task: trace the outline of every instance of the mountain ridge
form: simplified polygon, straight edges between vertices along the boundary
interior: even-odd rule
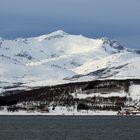
[[[17,86],[17,88],[24,88],[31,87],[52,85],[71,82],[72,81],[87,81],[101,79],[136,78],[140,78],[140,68],[139,66],[140,62],[140,58],[139,51],[131,49],[126,48],[119,44],[118,42],[104,38],[97,39],[87,38],[81,35],[71,35],[61,30],[54,32],[47,35],[43,35],[38,37],[24,38],[17,38],[13,40],[0,39],[0,76],[1,80],[0,87],[0,93],[5,91],[4,87],[12,86],[16,83],[22,83],[21,86]]]

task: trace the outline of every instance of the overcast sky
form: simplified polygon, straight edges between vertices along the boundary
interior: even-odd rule
[[[36,36],[49,33],[60,29],[72,34],[82,34],[88,37],[96,38],[101,37],[106,37],[117,40],[126,47],[135,48],[140,49],[140,0],[0,0],[0,36],[4,38],[10,38],[23,37]]]

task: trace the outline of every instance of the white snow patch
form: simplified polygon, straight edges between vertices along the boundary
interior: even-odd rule
[[[72,93],[70,94],[74,97],[72,98],[77,98],[82,99],[96,97],[102,97],[106,98],[111,97],[126,97],[127,93],[121,92],[123,93],[119,92],[112,92],[107,94],[95,93],[88,94],[80,93]]]
[[[138,100],[139,102],[140,98],[140,85],[131,85],[129,89],[130,97],[134,100]]]

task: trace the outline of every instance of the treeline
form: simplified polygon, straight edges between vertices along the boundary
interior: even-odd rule
[[[14,94],[12,91],[12,94],[7,93],[8,95],[0,97],[0,106],[7,105],[7,106],[21,102],[28,101],[44,101],[48,104],[52,103],[50,102],[55,102],[55,104],[68,105],[78,104],[82,102],[86,103],[92,103],[96,104],[98,103],[94,101],[98,101],[101,103],[107,103],[111,102],[112,104],[117,103],[121,105],[126,99],[123,99],[121,103],[120,104],[121,99],[116,99],[118,98],[113,99],[111,98],[107,99],[109,98],[86,99],[85,101],[77,99],[73,99],[73,98],[70,93],[77,92],[78,90],[83,92],[89,94],[94,90],[95,92],[97,91],[104,94],[114,91],[125,90],[123,91],[128,92],[129,86],[132,84],[140,84],[140,80],[138,79],[127,79],[125,80],[100,80],[85,82],[70,83],[61,85],[51,86],[41,87],[27,91],[21,91]]]

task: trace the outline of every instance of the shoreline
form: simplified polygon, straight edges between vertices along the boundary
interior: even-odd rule
[[[75,112],[46,112],[48,113],[35,112],[29,113],[25,111],[11,112],[4,111],[0,111],[0,116],[23,116],[21,115],[30,116],[116,116],[117,114],[117,112],[111,111],[91,111],[85,112],[87,111],[83,111],[77,112],[79,111]]]

